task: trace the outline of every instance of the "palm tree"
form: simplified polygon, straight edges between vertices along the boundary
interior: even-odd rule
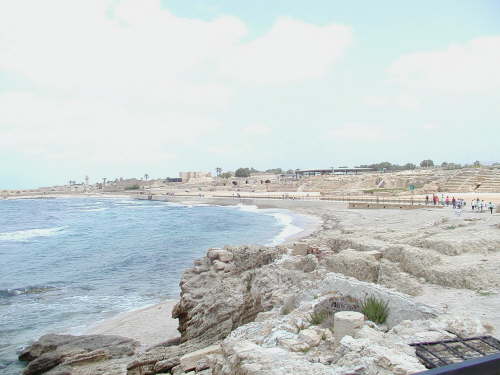
[[[149,177],[150,176],[146,173],[145,175],[144,173],[144,179],[147,181]]]

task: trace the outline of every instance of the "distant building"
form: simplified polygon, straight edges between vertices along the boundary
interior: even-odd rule
[[[182,180],[183,183],[189,182],[193,183],[208,182],[212,181],[212,177],[211,172],[194,172],[191,171],[187,172],[179,172],[179,176]]]
[[[296,170],[295,173],[297,177],[310,176],[326,175],[339,174],[355,174],[374,171],[374,168],[356,168],[340,167],[338,168],[320,169],[300,170]]]

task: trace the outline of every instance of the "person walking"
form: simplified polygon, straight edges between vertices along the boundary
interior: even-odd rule
[[[493,210],[495,207],[495,205],[491,202],[489,202],[488,205],[488,209],[489,209],[491,214],[493,214]]]
[[[426,203],[424,204],[428,205],[429,203],[429,197],[430,196],[426,195],[425,200]]]
[[[457,202],[454,196],[452,199],[452,204],[453,208],[456,208],[456,204]]]

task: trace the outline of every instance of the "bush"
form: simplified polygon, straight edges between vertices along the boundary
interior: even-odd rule
[[[136,190],[140,189],[140,186],[138,184],[134,184],[134,185],[127,186],[123,189],[126,190]]]
[[[330,315],[328,312],[323,310],[324,311],[314,311],[314,312],[310,314],[309,318],[307,319],[310,324],[315,325],[321,325]]]
[[[375,297],[367,297],[361,305],[361,312],[370,320],[378,324],[383,324],[386,320],[388,316],[389,312],[388,303],[378,299]]]
[[[248,168],[238,168],[235,172],[235,177],[250,177],[251,173],[251,170]]]

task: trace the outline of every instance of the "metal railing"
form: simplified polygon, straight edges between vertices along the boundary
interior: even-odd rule
[[[415,374],[416,375],[500,375],[500,353],[495,354],[473,359],[458,363],[436,368]]]

